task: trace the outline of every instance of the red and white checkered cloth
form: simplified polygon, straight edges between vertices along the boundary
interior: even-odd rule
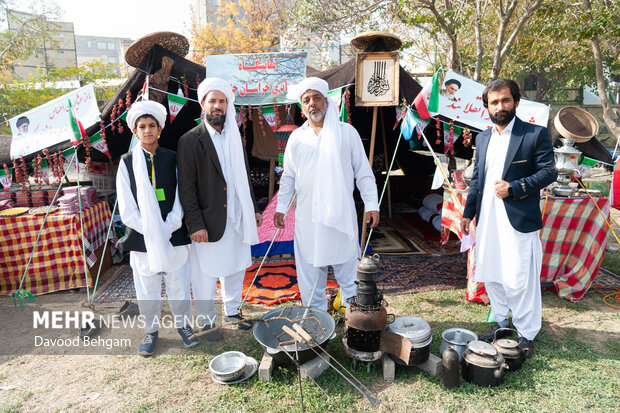
[[[596,199],[598,206],[606,216],[602,216],[590,198],[550,198],[545,205],[545,199],[541,199],[541,209],[546,208],[543,212],[543,227],[540,233],[543,251],[543,258],[540,283],[553,282],[558,295],[567,300],[575,302],[583,298],[597,274],[602,262],[609,232],[609,227],[605,221],[609,216],[609,201],[604,198]],[[488,303],[488,298],[485,292],[483,283],[476,283],[474,279],[475,263],[475,248],[471,248],[468,253],[468,271],[467,300]],[[454,232],[461,238],[459,226],[462,215],[455,205],[450,192],[445,191],[442,212],[442,226]],[[466,193],[457,193],[460,202],[464,206]]]
[[[85,275],[82,251],[82,234],[79,214],[67,215],[56,213],[49,216],[27,272],[22,289],[36,295],[93,285],[91,274]],[[0,294],[10,294],[18,289],[43,221],[45,217],[26,214],[15,217],[0,217],[0,227],[2,234],[0,241],[0,267],[2,271],[0,278]],[[95,250],[103,245],[111,217],[110,210],[106,201],[102,201],[83,211],[83,218],[86,236],[85,241],[87,265],[92,266],[96,261]]]

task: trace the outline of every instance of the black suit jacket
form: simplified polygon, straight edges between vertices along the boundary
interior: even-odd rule
[[[227,185],[215,147],[205,125],[202,123],[183,135],[178,141],[177,156],[179,195],[188,229],[190,235],[202,229],[207,229],[209,242],[215,242],[221,239],[225,231],[227,212]],[[244,165],[230,165],[234,168],[244,167],[247,172],[249,170],[244,147]],[[248,181],[255,212],[256,205],[248,173]]]
[[[557,176],[552,145],[549,138],[547,129],[533,124],[523,122],[516,117],[511,135],[503,171],[502,179],[508,182],[514,196],[502,199],[511,225],[518,231],[523,233],[532,232],[542,228],[542,218],[540,208],[540,190],[555,181]],[[492,130],[488,129],[479,134],[476,139],[477,153],[473,175],[467,197],[463,217],[473,219],[477,215],[480,220],[480,213],[485,177],[485,166],[487,150]]]

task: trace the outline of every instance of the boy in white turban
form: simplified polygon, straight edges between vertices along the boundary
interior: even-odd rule
[[[167,116],[165,106],[153,101],[135,102],[128,111],[127,123],[139,140],[131,152],[123,156],[117,172],[117,196],[121,218],[126,227],[126,235],[118,242],[124,251],[130,250],[130,260],[141,318],[145,326],[145,332],[138,350],[139,355],[148,356],[153,354],[158,337],[158,328],[161,323],[161,285],[163,276],[170,305],[174,318],[174,323],[186,347],[192,347],[198,344],[198,339],[188,339],[193,333],[190,326],[191,311],[188,258],[190,241],[185,227],[182,223],[183,211],[179,200],[177,184],[176,153],[158,146],[158,140]]]
[[[379,223],[379,209],[375,179],[358,132],[351,125],[339,121],[336,103],[328,97],[328,84],[322,79],[311,77],[305,79],[293,88],[290,96],[300,102],[302,110],[308,120],[291,134],[284,155],[284,170],[281,178],[274,223],[279,228],[284,228],[284,213],[294,191],[298,192],[295,219],[294,246],[297,276],[303,305],[327,310],[327,301],[325,293],[328,266],[332,266],[343,297],[346,301],[356,294],[356,272],[360,250],[356,210],[353,197],[354,182],[358,188],[367,212],[365,218],[373,229]]]

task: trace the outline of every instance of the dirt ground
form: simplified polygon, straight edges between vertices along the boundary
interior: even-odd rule
[[[227,387],[216,384],[211,380],[207,360],[224,351],[237,349],[260,360],[262,352],[249,331],[225,329],[223,343],[202,343],[194,349],[184,349],[175,331],[169,328],[161,330],[155,358],[144,358],[135,354],[141,333],[138,329],[121,332],[102,329],[101,338],[120,338],[124,333],[133,343],[119,350],[119,355],[71,355],[70,349],[63,355],[47,355],[45,350],[34,348],[32,344],[31,309],[80,309],[84,294],[62,293],[39,297],[25,309],[14,308],[11,299],[0,298],[0,329],[3,337],[0,342],[0,411],[7,411],[81,412],[100,411],[160,411],[164,405],[164,411],[219,411],[216,407],[219,397],[226,397]],[[620,324],[617,317],[617,310],[604,305],[594,293],[588,294],[583,301],[574,305],[560,300],[553,293],[544,293],[544,330],[562,336],[569,328],[579,340],[590,343],[593,351],[604,350],[598,347],[598,331],[609,340],[609,334],[620,338]],[[396,315],[408,312],[406,295],[391,298]],[[246,317],[258,316],[268,310],[262,306],[247,306]],[[422,307],[420,311],[441,319],[438,308]],[[105,315],[112,314],[119,306],[97,307],[98,312]],[[55,336],[68,338],[75,337],[75,330],[60,330]],[[377,390],[389,389],[390,385],[379,383]]]

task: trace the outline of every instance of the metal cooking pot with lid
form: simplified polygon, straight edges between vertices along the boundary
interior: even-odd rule
[[[503,355],[510,371],[515,371],[521,368],[526,356],[523,351],[519,346],[517,341],[509,339],[496,339],[497,331],[504,330],[514,331],[519,337],[520,335],[517,330],[509,328],[501,328],[496,330],[494,339],[491,344]]]
[[[376,281],[378,270],[378,265],[380,256],[377,254],[375,254],[371,257],[365,255],[360,261],[357,268],[357,277],[359,281],[369,282]]]
[[[508,367],[502,354],[491,344],[481,341],[472,341],[467,344],[467,349],[463,352],[462,369],[464,379],[475,384],[482,386],[498,386],[503,382],[504,372]]]
[[[432,337],[430,325],[423,318],[407,316],[405,317],[399,317],[395,318],[394,322],[387,326],[388,331],[402,336],[408,339],[411,343],[411,351],[408,366],[413,366],[423,363],[428,360],[430,352],[430,345],[432,341]],[[405,365],[403,361],[396,357],[392,357],[398,364]]]

